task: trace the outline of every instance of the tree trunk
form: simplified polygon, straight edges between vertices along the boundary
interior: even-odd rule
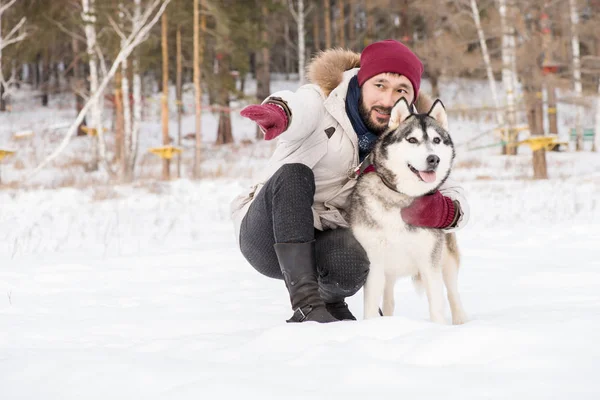
[[[128,60],[126,57],[121,65],[122,75],[121,86],[122,90],[123,114],[123,139],[121,143],[122,145],[122,179],[126,182],[131,182],[133,179],[133,172],[131,167],[131,161],[133,150],[132,141],[132,120],[131,111],[129,69]]]
[[[374,28],[374,19],[372,7],[372,0],[365,0],[365,11],[367,20],[366,23],[366,36],[364,42],[364,46],[371,44],[374,40],[375,35]]]
[[[358,5],[356,1],[350,1],[349,18],[349,33],[348,38],[349,46],[348,46],[350,50],[354,50],[356,47],[356,25],[355,27],[356,22],[355,20],[357,12],[357,7]]]
[[[60,91],[61,87],[60,73],[59,68],[59,63],[57,62],[52,62],[52,70],[54,74],[54,90],[57,95]]]
[[[262,13],[262,19],[260,27],[261,31],[261,37],[262,47],[256,55],[257,67],[256,65],[257,85],[257,97],[259,101],[266,99],[270,94],[270,57],[269,40],[267,28],[269,21],[269,14],[267,6],[263,4],[261,11]],[[289,46],[285,43],[285,50],[286,74],[289,73]],[[255,139],[260,139],[264,136],[257,125]],[[289,34],[289,25],[286,18],[284,26],[284,32],[286,27],[288,30],[285,34]]]
[[[573,64],[573,82],[575,95],[578,99],[582,97],[581,66],[580,55],[580,46],[578,32],[578,26],[579,22],[578,11],[576,3],[576,0],[569,0],[571,27],[571,41]],[[581,124],[581,107],[578,103],[576,106],[576,127],[575,125],[576,133],[576,151],[580,151],[583,150],[583,130]]]
[[[428,72],[428,76],[431,84],[431,94],[432,98],[440,98],[439,81],[440,76],[440,72],[441,71],[432,69]],[[426,111],[428,110],[419,110],[421,112]]]
[[[83,107],[84,103],[84,99],[82,95],[85,89],[82,75],[82,64],[79,59],[80,51],[79,45],[79,41],[76,37],[72,39],[73,61],[73,73],[75,97],[76,112],[79,113]],[[86,124],[85,119],[79,126],[77,136],[86,136],[85,132],[80,128]]]
[[[135,165],[137,158],[139,143],[139,134],[142,118],[142,109],[143,105],[142,92],[142,86],[141,75],[139,65],[139,57],[136,51],[133,57],[132,68],[133,76],[132,80],[133,100],[133,118],[131,132],[131,150],[128,156],[128,170],[126,178],[130,180],[133,180],[135,169]],[[134,19],[139,20],[142,14],[141,9],[141,0],[134,0]]]
[[[472,14],[477,30],[481,49],[486,69],[488,80],[493,98],[495,107],[496,122],[501,128],[504,124],[504,119],[500,107],[496,86],[496,80],[495,80],[489,55],[484,32],[481,25],[478,6],[476,0],[470,0]]]
[[[324,2],[324,19],[325,41],[325,48],[329,50],[332,46],[331,33],[331,13],[330,0],[323,0]]]
[[[318,53],[321,48],[320,43],[321,38],[320,36],[320,32],[319,17],[321,14],[318,10],[318,5],[314,5],[317,9],[313,14],[313,40],[314,54]],[[286,18],[286,23],[288,26],[288,30],[289,28],[289,24]]]
[[[162,16],[161,42],[162,54],[162,133],[163,145],[170,145],[169,130],[169,116],[168,105],[169,83],[168,33],[168,28],[167,11]],[[162,167],[162,180],[170,180],[170,160],[166,158],[163,158]]]
[[[181,25],[178,25],[176,35],[176,92],[177,114],[177,146],[181,148],[182,132],[182,116],[183,112],[182,93],[182,54],[181,31]],[[177,154],[177,178],[181,178],[181,154]]]
[[[502,38],[502,78],[507,100],[507,108],[506,125],[503,131],[503,140],[508,143],[517,142],[516,123],[516,116],[513,69],[514,46],[514,27],[507,21],[514,21],[513,15],[507,15],[507,9],[506,0],[499,0],[500,5],[499,9],[501,18]],[[516,154],[516,147],[503,145],[503,154]]]
[[[287,43],[290,39],[290,28],[289,19],[285,17],[284,22],[284,34],[285,38],[284,51],[284,56],[285,72],[286,80],[289,80],[290,75],[291,71],[291,46]],[[264,24],[262,28],[263,33],[266,32]],[[262,137],[261,133],[257,138]],[[262,58],[258,57],[259,61]],[[256,96],[260,99],[262,97]],[[257,131],[257,136],[259,133]]]
[[[261,101],[268,97],[270,94],[270,59],[269,40],[267,28],[269,16],[267,5],[262,5],[261,38],[262,46],[257,55],[257,68],[256,66],[257,74],[257,98]]]
[[[41,104],[43,107],[47,107],[49,102],[50,78],[51,78],[50,64],[49,59],[48,49],[45,49],[43,54],[42,63],[42,87]]]
[[[97,93],[99,86],[98,82],[99,80],[97,65],[97,55],[95,51],[96,41],[96,32],[95,27],[96,17],[94,0],[82,0],[83,16],[84,25],[87,42],[87,50],[89,61],[90,77],[89,75],[90,89],[90,94]],[[94,100],[91,106],[90,114],[91,114],[90,120],[91,124],[87,127],[92,129],[95,135],[91,135],[92,147],[92,153],[90,170],[98,170],[98,158],[106,162],[104,141],[103,140],[102,110],[103,102],[103,95],[101,92]]]
[[[194,77],[195,99],[195,148],[194,161],[193,176],[196,180],[200,178],[201,146],[202,130],[201,119],[202,111],[201,107],[202,101],[201,74],[201,67],[203,59],[204,47],[200,40],[200,31],[202,31],[204,41],[206,29],[206,18],[204,14],[200,20],[200,0],[194,0],[193,19],[194,32],[193,39],[193,47],[194,55],[193,59],[194,69],[193,73]],[[202,0],[202,9],[205,10],[206,8],[205,0]]]
[[[594,129],[595,134],[594,139],[592,151],[597,152],[600,147],[600,77],[598,80],[598,93],[596,101],[595,124],[595,131]]]
[[[532,76],[530,81],[523,82],[525,103],[526,107],[528,124],[532,137],[544,135],[543,128],[543,108],[541,92],[541,87],[535,82]],[[533,167],[534,179],[548,179],[545,150],[543,149],[533,151]]]
[[[34,63],[33,64],[34,68],[32,68],[32,71],[34,71],[34,76],[33,74],[34,82],[34,89],[38,90],[40,88],[40,84],[41,80],[40,73],[39,54],[36,58],[36,62]]]
[[[558,135],[557,114],[557,105],[556,90],[554,82],[552,77],[547,77],[546,81],[547,103],[547,110],[548,126],[549,130],[548,133],[554,135]]]
[[[305,43],[305,21],[306,15],[304,7],[304,0],[297,0],[297,9],[295,9],[292,3],[289,3],[290,11],[294,18],[297,25],[298,45],[298,67],[299,81],[301,85],[304,83],[305,77],[305,56],[306,52]]]
[[[338,23],[337,21],[338,29],[338,46],[343,48],[346,46],[345,41],[345,12],[344,8],[345,8],[344,0],[338,0]]]
[[[6,111],[5,89],[5,87],[3,83],[0,83],[0,111],[2,111],[2,112]]]
[[[4,85],[3,72],[3,57],[2,48],[0,45],[0,79],[1,77],[0,84],[0,112],[2,112],[6,111],[5,89]],[[3,37],[2,24],[2,19],[0,14],[0,40],[1,42]],[[0,0],[0,6],[2,2]]]
[[[123,113],[122,75],[122,74],[121,70],[115,74],[114,93],[115,119],[115,162],[123,162],[126,157],[123,157],[124,120]]]
[[[233,139],[231,123],[231,113],[229,101],[229,94],[232,87],[232,78],[229,66],[230,64],[230,54],[223,52],[217,54],[216,62],[218,85],[218,98],[217,105],[219,112],[219,118],[216,145],[220,145],[233,143]],[[229,49],[231,46],[225,46],[224,49]]]
[[[408,10],[410,9],[409,0],[402,0],[402,7],[400,13],[400,22],[401,20],[400,33],[401,39],[405,44],[410,45],[412,44],[412,38],[414,30],[412,26],[412,22],[409,16]]]

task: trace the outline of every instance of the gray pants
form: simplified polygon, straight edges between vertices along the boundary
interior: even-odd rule
[[[260,273],[272,278],[283,279],[282,274],[274,248],[274,243],[302,243],[315,240],[316,252],[316,269],[321,296],[325,302],[336,302],[354,294],[361,288],[365,281],[369,270],[369,262],[365,251],[354,237],[349,229],[339,229],[323,231],[316,230],[313,225],[312,207],[315,190],[314,174],[310,168],[302,164],[286,164],[279,169],[266,183],[254,200],[242,222],[240,233],[240,246],[242,253],[251,265]]]

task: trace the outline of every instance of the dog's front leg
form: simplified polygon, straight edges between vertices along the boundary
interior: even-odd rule
[[[395,307],[394,293],[394,289],[396,281],[395,277],[388,273],[385,277],[385,283],[383,297],[383,305],[382,310],[384,316],[393,316],[394,311]]]
[[[443,284],[441,266],[439,265],[431,265],[420,271],[423,282],[425,286],[429,304],[430,320],[436,323],[445,324],[446,322],[444,315],[444,307]]]
[[[455,256],[444,254],[442,268],[444,281],[447,291],[447,295],[452,315],[452,323],[456,325],[464,324],[469,320],[464,309],[458,290],[458,264]]]
[[[364,288],[364,319],[373,318],[379,316],[379,303],[383,295],[385,283],[385,276],[382,268],[377,265],[372,263],[367,278]]]

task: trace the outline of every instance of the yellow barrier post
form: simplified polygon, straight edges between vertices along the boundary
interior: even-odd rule
[[[90,128],[84,125],[82,125],[81,128],[81,130],[89,136],[97,136],[97,129],[95,128]],[[107,128],[103,128],[102,130],[103,132],[107,132]]]
[[[565,145],[568,143],[558,141],[558,137],[555,135],[550,136],[533,136],[518,142],[514,143],[509,143],[508,146],[528,145],[532,151],[536,151],[541,149],[552,150],[555,146],[560,145]]]
[[[1,163],[4,158],[8,156],[12,155],[16,152],[15,150],[1,149],[0,150],[0,184],[1,182]]]
[[[175,154],[179,154],[182,153],[183,149],[178,147],[172,146],[159,146],[161,147],[156,147],[150,148],[147,150],[151,153],[156,155],[162,159],[168,159],[168,160],[172,159]]]

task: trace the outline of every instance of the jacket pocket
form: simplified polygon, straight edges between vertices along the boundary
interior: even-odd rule
[[[335,209],[332,209],[324,211],[319,210],[318,212],[321,223],[323,230],[342,228],[348,228],[349,224],[344,218],[341,214],[339,210]]]

